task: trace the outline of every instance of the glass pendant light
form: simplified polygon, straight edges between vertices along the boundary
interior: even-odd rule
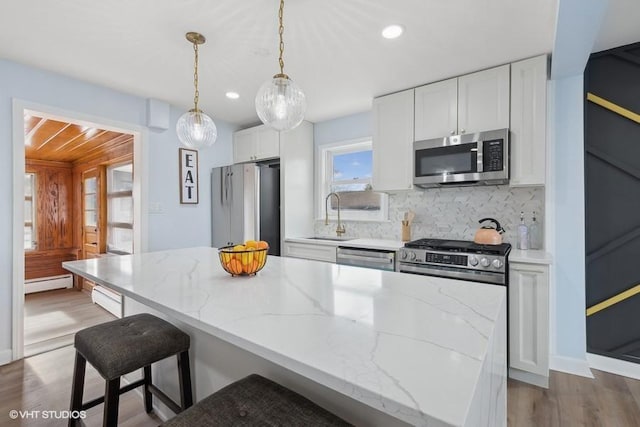
[[[283,21],[284,0],[280,0],[279,17],[279,38],[280,42],[279,47],[280,53],[279,57],[280,73],[275,75],[272,80],[265,82],[259,89],[255,99],[256,111],[262,122],[271,127],[279,131],[283,131],[292,129],[298,126],[304,118],[306,107],[306,101],[305,96],[301,89],[284,72],[284,64],[283,55],[284,49],[283,34],[284,30]]]
[[[217,137],[217,129],[215,124],[211,118],[198,108],[199,95],[198,86],[198,46],[206,41],[204,36],[195,32],[187,32],[186,39],[193,44],[195,56],[194,77],[194,85],[195,89],[194,98],[194,108],[182,115],[178,120],[176,126],[177,135],[181,143],[186,147],[194,149],[200,149],[207,148],[213,145]]]

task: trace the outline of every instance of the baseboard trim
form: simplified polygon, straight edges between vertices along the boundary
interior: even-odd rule
[[[550,369],[575,375],[582,376],[588,378],[594,378],[593,374],[590,369],[589,363],[585,360],[556,355],[552,355],[550,359]]]
[[[640,380],[640,364],[594,354],[587,353],[586,357],[590,367],[602,371],[635,379]]]
[[[513,379],[544,388],[549,388],[549,377],[541,375],[523,371],[518,369],[513,368],[509,368],[508,374],[509,378]]]
[[[13,359],[13,353],[11,349],[6,349],[1,351],[0,352],[0,366],[10,363]]]

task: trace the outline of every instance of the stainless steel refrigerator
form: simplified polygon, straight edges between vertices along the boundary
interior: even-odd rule
[[[249,163],[213,168],[211,176],[212,202],[212,247],[219,247],[243,243],[247,240],[263,240],[269,242],[269,255],[280,255],[280,174],[279,163],[266,162],[264,163]]]

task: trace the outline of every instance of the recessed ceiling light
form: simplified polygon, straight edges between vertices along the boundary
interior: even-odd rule
[[[394,24],[386,27],[382,30],[382,36],[387,39],[394,39],[398,37],[403,34],[404,28],[400,25]]]
[[[229,91],[231,92],[227,92],[225,95],[227,98],[232,99],[234,100],[239,98],[239,94],[236,92],[235,92]]]

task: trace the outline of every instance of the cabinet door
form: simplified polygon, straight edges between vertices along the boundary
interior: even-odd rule
[[[502,66],[459,77],[458,82],[458,133],[470,133],[505,128],[509,128],[509,65]]]
[[[285,251],[284,255],[288,257],[301,258],[305,259],[330,262],[335,263],[336,261],[336,247],[332,246],[301,243],[284,242]]]
[[[549,306],[548,267],[543,265],[520,264],[512,263],[510,267],[509,300],[509,313],[510,367],[542,376],[548,377],[549,363]]]
[[[233,157],[234,163],[240,163],[252,161],[254,160],[256,147],[257,133],[254,128],[250,128],[235,132],[233,138]]]
[[[280,136],[279,132],[265,125],[257,127],[256,149],[254,160],[261,160],[265,159],[276,158],[280,156]]]
[[[373,102],[373,120],[374,126],[372,143],[373,147],[373,174],[372,179],[373,189],[377,191],[385,191],[404,190],[412,188],[413,166],[412,160],[413,156],[414,126],[414,89],[376,98]]]
[[[546,174],[546,113],[547,59],[546,55],[537,57],[518,62],[511,65],[511,170],[510,186],[536,185],[544,185]]]
[[[458,97],[457,78],[451,79],[419,87],[415,89],[415,141],[442,137],[457,134],[457,121]]]

